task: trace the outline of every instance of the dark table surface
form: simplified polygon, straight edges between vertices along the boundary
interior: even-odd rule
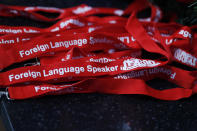
[[[136,95],[118,95],[96,94],[69,94],[71,95],[57,96],[50,96],[34,99],[15,101],[10,101],[5,98],[1,99],[1,116],[3,119],[4,124],[7,130],[24,131],[38,131],[53,130],[82,131],[167,131],[197,131],[197,96],[193,96],[190,98],[177,101],[163,101],[144,96]],[[0,0],[1,4],[33,6],[52,6],[64,8],[66,7],[75,6],[83,3],[94,6],[100,6],[124,8],[129,4],[129,0],[85,0],[83,1],[75,0],[6,0]],[[46,27],[51,25],[41,22],[32,21],[26,18],[4,18],[0,17],[1,24],[18,26],[22,25],[26,25],[40,27]],[[149,83],[158,88],[168,88],[174,85],[167,83],[164,81],[153,81]],[[15,65],[16,67],[21,65]]]
[[[72,131],[197,131],[197,95],[187,99],[176,101],[163,101],[154,99],[149,97],[137,95],[115,95],[93,94],[69,94],[71,95],[59,96],[50,96],[36,99],[17,101],[9,101],[4,98],[1,102],[1,112],[4,124],[8,130],[23,131],[43,131],[48,130],[55,131],[59,130]]]

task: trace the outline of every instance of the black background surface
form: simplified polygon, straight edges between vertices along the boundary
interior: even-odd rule
[[[95,94],[69,94],[71,95],[57,96],[50,96],[34,99],[15,101],[9,101],[4,98],[1,102],[1,113],[6,129],[10,130],[23,131],[31,130],[39,131],[52,130],[81,131],[167,131],[197,131],[197,95],[193,96],[190,98],[177,101],[163,101],[144,96],[136,95],[117,95]],[[81,1],[77,0],[1,0],[0,4],[33,6],[48,6],[64,8],[84,4],[95,6],[115,7],[124,9],[128,5],[129,1],[124,0],[85,0]],[[47,27],[53,24],[33,21],[23,17],[9,18],[0,17],[0,25],[6,25],[17,26],[26,25],[40,27]],[[169,88],[173,86],[172,84],[159,80],[155,80],[148,83],[157,88]]]

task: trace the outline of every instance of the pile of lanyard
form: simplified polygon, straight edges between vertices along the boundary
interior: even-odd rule
[[[178,24],[171,19],[168,23],[161,23],[162,15],[162,11],[157,7],[144,0],[135,0],[124,10],[113,8],[99,8],[86,5],[62,9],[49,7],[34,7],[14,6],[0,5],[0,16],[9,17],[25,16],[34,20],[49,22],[57,22],[49,28],[41,28],[21,26],[19,27],[0,25],[0,87],[7,89],[8,96],[12,99],[23,99],[32,98],[45,95],[56,95],[74,93],[96,93],[119,94],[141,94],[164,100],[176,100],[189,97],[197,92],[196,78],[197,74],[195,70],[197,67],[197,47],[194,42],[197,42],[197,35],[195,32],[196,26],[189,27]],[[176,84],[177,88],[158,90],[147,85],[145,82],[156,78],[160,78]],[[24,62],[35,58],[37,61],[15,69],[5,70],[10,66],[16,63]],[[146,18],[138,18],[137,14],[147,8],[151,8],[151,15]],[[40,14],[39,11],[49,13],[57,13],[60,15],[55,18],[50,18]],[[189,67],[194,71],[189,71],[173,65],[173,62]],[[98,14],[103,14],[108,16],[99,17]]]

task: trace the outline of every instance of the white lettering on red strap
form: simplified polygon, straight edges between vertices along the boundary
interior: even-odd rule
[[[22,33],[22,30],[20,29],[0,29],[0,32],[5,33]]]
[[[103,57],[105,58],[93,59],[95,58],[90,58],[90,60],[88,61],[93,62],[104,63],[108,63],[116,60],[114,59],[110,59]]]
[[[34,87],[36,92],[49,90],[53,90],[54,91],[59,90],[59,88],[54,87],[40,86],[36,86]]]
[[[70,19],[68,20],[67,20],[63,22],[60,23],[60,28],[64,28],[64,27],[69,25],[67,24],[71,24],[78,25],[80,27],[82,27],[86,25],[78,20],[74,19]]]
[[[115,14],[119,16],[123,15],[124,11],[122,10],[115,10],[114,13]]]
[[[175,49],[174,56],[176,59],[184,63],[195,67],[196,65],[197,58],[180,49]]]
[[[78,14],[86,13],[86,12],[91,10],[93,8],[89,6],[84,6],[86,7],[78,7],[77,9],[73,10],[73,13]]]
[[[24,57],[24,55],[28,56],[34,53],[41,51],[43,52],[47,50],[48,48],[49,50],[49,45],[47,44],[43,44],[45,45],[35,45],[37,46],[28,50],[23,50],[19,51],[20,57]]]
[[[9,75],[9,80],[10,82],[14,80],[17,80],[29,77],[34,78],[41,77],[41,72],[36,72],[28,70],[29,71],[18,74],[13,74]]]
[[[85,71],[84,67],[67,67],[63,68],[59,68],[50,70],[49,71],[43,70],[43,74],[45,78],[46,77],[54,75],[64,75],[65,73],[74,72],[76,74],[78,74]]]
[[[189,31],[184,30],[180,30],[179,34],[182,35],[187,38],[187,37],[191,38],[192,37],[191,33],[187,32]]]
[[[98,72],[113,72],[118,70],[118,66],[114,66],[108,67],[109,66],[101,67],[94,67],[91,65],[87,65],[87,70],[88,72],[92,72],[94,74]]]
[[[121,70],[129,70],[140,67],[153,67],[161,64],[161,63],[153,61],[154,60],[142,60],[134,58],[132,58],[130,59],[124,60],[123,63],[123,67],[122,65]]]

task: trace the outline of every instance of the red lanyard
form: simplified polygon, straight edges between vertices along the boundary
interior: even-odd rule
[[[196,71],[188,71],[169,65],[174,61],[193,68],[197,69],[196,60],[197,60],[195,50],[197,49],[195,44],[196,36],[189,27],[180,25],[175,23],[166,24],[158,22],[162,17],[162,13],[160,9],[143,0],[135,1],[124,10],[112,8],[98,8],[82,5],[75,7],[63,9],[44,7],[26,7],[1,5],[0,15],[8,17],[25,16],[33,19],[47,22],[60,20],[55,24],[48,28],[43,29],[34,27],[20,27],[0,26],[0,61],[1,59],[0,69],[3,69],[13,64],[35,58],[39,59],[39,65],[26,66],[0,73],[0,87],[4,88],[8,88],[9,97],[12,99],[23,99],[36,97],[46,95],[52,95],[74,93],[93,93],[91,92],[118,94],[141,94],[150,96],[164,100],[176,100],[188,97],[196,92]],[[152,88],[145,83],[147,81],[158,77],[167,80],[176,84],[177,88],[158,90]],[[151,7],[151,16],[144,19],[136,18],[136,13],[148,7]],[[43,11],[49,13],[59,13],[59,16],[55,18],[48,18],[36,12]],[[157,58],[153,59],[143,55],[144,50],[150,54],[157,54]],[[101,17],[91,16],[97,14],[109,14],[114,16]],[[128,18],[121,17],[128,14],[132,15]],[[139,3],[144,2],[144,5]]]

